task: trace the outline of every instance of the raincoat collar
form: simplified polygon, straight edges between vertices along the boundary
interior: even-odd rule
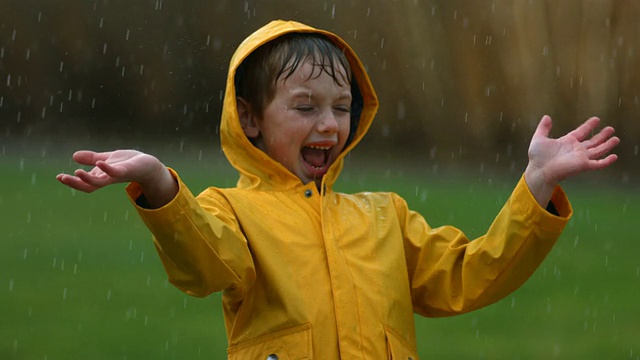
[[[343,151],[329,169],[323,179],[323,189],[331,189],[342,169],[345,155],[359,143],[370,127],[378,107],[378,100],[370,80],[360,60],[348,44],[338,36],[330,32],[318,29],[293,21],[275,20],[262,27],[245,39],[239,46],[231,59],[228,74],[220,128],[222,149],[230,162],[239,172],[238,188],[253,188],[261,190],[290,190],[302,187],[308,187],[295,175],[252,144],[245,135],[241,127],[237,110],[235,80],[236,70],[246,57],[262,45],[276,38],[288,33],[297,32],[318,33],[326,36],[339,47],[343,49],[350,64],[357,87],[356,91],[362,96],[363,107],[359,117],[356,121],[356,130],[352,130],[352,138]]]

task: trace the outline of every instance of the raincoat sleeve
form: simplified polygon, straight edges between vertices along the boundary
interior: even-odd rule
[[[471,241],[459,230],[449,226],[431,229],[421,215],[409,210],[403,200],[396,200],[396,205],[404,231],[404,243],[414,311],[419,314],[430,317],[447,316],[467,312],[494,303],[519,288],[532,274],[550,251],[572,214],[572,208],[563,190],[558,186],[554,191],[552,199],[557,215],[548,212],[536,202],[522,177],[508,200],[495,219],[485,235]]]
[[[238,225],[228,204],[223,201],[209,200],[206,209],[200,205],[175,171],[169,169],[179,185],[179,191],[175,198],[163,207],[156,209],[148,209],[140,206],[135,202],[142,194],[142,187],[136,183],[129,184],[126,189],[128,195],[142,219],[154,236],[154,243],[167,273],[170,282],[184,292],[194,296],[203,297],[213,292],[224,290],[232,290],[239,295],[255,277],[253,264],[246,241]]]

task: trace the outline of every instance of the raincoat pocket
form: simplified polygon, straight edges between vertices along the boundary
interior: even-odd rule
[[[387,326],[384,326],[387,346],[388,360],[418,360],[418,357],[414,350],[411,349],[411,346],[398,334],[394,330]]]
[[[312,341],[311,324],[305,324],[259,337],[255,339],[233,346],[228,349],[228,360],[308,360],[313,359]]]

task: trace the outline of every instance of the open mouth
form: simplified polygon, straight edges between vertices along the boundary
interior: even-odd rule
[[[301,155],[303,160],[313,169],[318,171],[326,168],[327,164],[329,160],[329,152],[332,147],[330,146],[306,146],[301,149]]]

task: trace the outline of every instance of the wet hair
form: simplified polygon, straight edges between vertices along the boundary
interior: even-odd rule
[[[342,86],[350,83],[352,92],[351,133],[355,132],[362,107],[362,98],[357,83],[353,79],[351,69],[346,56],[342,50],[325,35],[314,33],[287,33],[259,47],[242,62],[236,71],[235,78],[236,95],[247,101],[254,112],[261,116],[265,107],[275,96],[278,81],[287,79],[304,63],[309,62],[315,67],[309,75],[309,79],[318,77],[325,73],[329,75],[337,85]]]

